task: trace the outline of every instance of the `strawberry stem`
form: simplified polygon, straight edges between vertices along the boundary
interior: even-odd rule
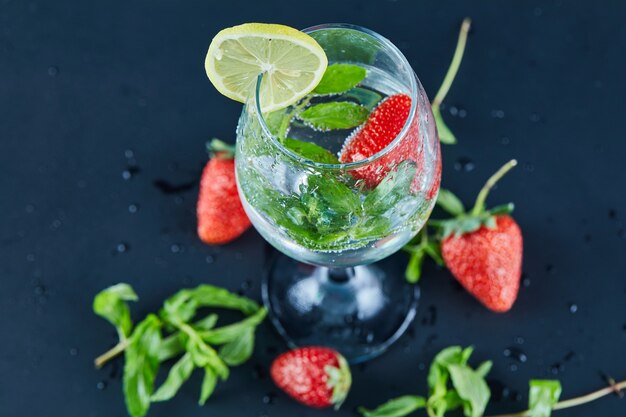
[[[232,159],[235,154],[235,145],[229,144],[217,138],[213,138],[207,145],[207,149],[212,158],[213,157],[216,156],[222,159]]]
[[[612,393],[619,393],[622,389],[626,389],[626,380],[619,383],[614,383],[607,387],[582,396],[558,402],[552,407],[555,410],[569,408],[590,402]],[[530,415],[530,410],[525,410],[517,413],[505,414],[490,417],[524,417]]]
[[[471,212],[471,216],[478,216],[484,211],[485,207],[485,202],[488,195],[490,191],[497,182],[508,172],[517,165],[517,160],[513,159],[508,162],[504,165],[494,174],[489,178],[483,187],[480,191],[478,195],[474,206]]]
[[[460,66],[463,56],[466,44],[468,33],[471,26],[471,18],[465,18],[462,23],[456,47],[450,66],[436,95],[432,102],[432,107],[439,107],[450,89]]]

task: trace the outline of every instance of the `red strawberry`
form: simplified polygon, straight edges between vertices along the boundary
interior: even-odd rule
[[[214,139],[209,146],[214,154],[204,168],[200,184],[200,189],[197,206],[197,228],[198,234],[202,241],[209,244],[222,244],[230,242],[239,236],[249,228],[251,224],[244,210],[238,195],[235,177],[234,150],[231,146]]]
[[[411,107],[411,98],[405,94],[396,94],[385,99],[373,110],[365,124],[346,140],[339,158],[342,163],[357,162],[372,156],[385,148],[398,136],[408,119]],[[416,117],[407,134],[395,148],[376,161],[361,168],[351,171],[352,175],[356,178],[364,181],[368,188],[374,188],[389,172],[390,168],[407,159],[415,161],[418,166],[418,172],[412,187],[413,191],[420,190],[420,178],[424,172],[419,165],[423,165],[423,155],[420,144],[421,139],[418,129]],[[439,187],[440,169],[435,171],[435,182],[426,194],[429,199],[435,196]]]
[[[321,408],[333,405],[338,408],[347,396],[351,383],[351,375],[347,362],[339,353],[332,349],[323,347],[304,347],[291,350],[279,356],[273,363],[270,370],[271,376],[278,387],[299,402],[312,407]]]
[[[504,166],[489,179],[479,194],[475,205],[471,213],[464,213],[461,203],[455,219],[444,222],[444,238],[441,245],[442,256],[447,267],[458,281],[485,306],[495,312],[506,312],[512,307],[518,295],[522,264],[523,240],[520,227],[511,216],[504,214],[512,211],[512,204],[507,205],[487,211],[483,206],[490,188],[510,169],[517,164],[514,160]]]

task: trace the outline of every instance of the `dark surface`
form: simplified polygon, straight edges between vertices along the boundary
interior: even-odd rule
[[[207,282],[235,289],[251,286],[245,293],[259,299],[259,274],[264,258],[264,241],[252,230],[232,245],[214,249],[201,244],[195,234],[195,183],[205,159],[204,142],[213,135],[232,141],[240,106],[218,94],[205,77],[203,61],[210,39],[220,28],[247,21],[273,21],[301,27],[324,22],[345,21],[369,27],[387,36],[403,50],[432,97],[449,63],[461,18],[469,14],[475,23],[460,75],[446,102],[462,113],[446,117],[461,143],[444,149],[444,184],[469,203],[486,177],[510,157],[518,157],[520,165],[491,196],[492,204],[516,200],[516,217],[523,228],[525,240],[525,281],[514,309],[506,315],[491,314],[458,287],[448,273],[428,265],[422,285],[422,302],[413,329],[382,358],[354,369],[355,386],[344,408],[337,414],[303,409],[278,392],[265,374],[270,361],[283,347],[268,325],[260,332],[254,359],[234,371],[204,409],[196,405],[200,378],[193,379],[172,402],[154,406],[149,416],[351,416],[356,405],[372,406],[401,393],[425,393],[425,367],[440,348],[453,344],[476,345],[475,361],[493,358],[494,397],[501,397],[502,385],[522,395],[491,403],[488,414],[523,409],[528,378],[560,378],[567,398],[603,386],[602,372],[626,379],[626,169],[625,94],[626,3],[616,2],[510,2],[499,8],[496,2],[326,1],[301,2],[185,1],[0,1],[0,247],[0,323],[3,334],[0,352],[0,416],[125,416],[121,382],[111,369],[93,370],[92,359],[115,342],[111,326],[91,313],[91,299],[98,290],[122,280],[133,284],[142,299],[133,310],[137,317],[158,308],[163,298],[182,287]],[[613,397],[556,415],[572,417],[622,415],[626,404]],[[504,350],[514,345],[528,356],[523,364],[504,356]],[[122,178],[128,167],[131,179]]]

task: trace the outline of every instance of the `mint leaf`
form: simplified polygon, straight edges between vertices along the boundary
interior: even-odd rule
[[[557,403],[561,394],[561,383],[557,380],[531,380],[529,384],[530,385],[529,400],[529,417],[550,417],[553,406]]]
[[[290,138],[286,138],[283,143],[284,146],[297,154],[314,162],[330,164],[339,164],[338,158],[326,149],[314,143],[306,142]]]
[[[354,87],[362,81],[366,75],[366,69],[360,66],[349,64],[333,64],[328,66],[321,80],[314,90],[314,94],[338,94],[346,91]]]
[[[351,102],[329,102],[315,105],[300,113],[299,117],[306,123],[317,129],[323,130],[342,129],[352,128],[360,125],[367,119],[369,112],[366,108]]]
[[[211,367],[207,366],[205,369],[205,373],[201,389],[201,393],[199,401],[199,405],[204,405],[207,400],[213,392],[217,383],[217,376],[215,372]]]
[[[151,397],[151,401],[154,402],[166,401],[174,397],[184,382],[188,380],[194,369],[194,364],[190,353],[186,353],[173,365],[165,381]]]
[[[378,105],[383,98],[384,97],[380,94],[371,90],[359,87],[357,87],[352,89],[341,96],[345,99],[353,100],[359,103],[364,107],[371,111]]]
[[[466,417],[482,417],[490,397],[490,391],[483,377],[469,367],[464,365],[449,365],[448,368],[452,382],[460,398],[465,401],[463,403],[464,413]]]
[[[223,361],[227,364],[233,366],[239,365],[248,360],[252,353],[254,346],[254,328],[247,328],[238,335],[240,336],[226,344],[220,349],[219,354]]]
[[[125,361],[123,381],[127,410],[132,417],[141,417],[145,415],[149,408],[154,387],[154,381],[159,368],[158,350],[161,339],[161,324],[157,316],[150,314],[143,321],[139,323],[129,339],[129,344],[125,351]]]
[[[373,410],[368,410],[362,407],[358,411],[365,417],[402,417],[426,406],[426,399],[420,396],[404,396],[391,400],[385,403]]]
[[[273,135],[278,137],[279,139],[283,139],[285,135],[293,116],[293,112],[289,108],[285,108],[265,114],[264,115],[264,119],[269,130]]]
[[[463,203],[450,191],[446,189],[441,188],[438,195],[436,203],[448,213],[454,216],[458,216],[464,213],[465,209]]]
[[[436,125],[439,137],[441,143],[446,144],[456,144],[457,142],[456,138],[452,132],[445,123],[441,114],[439,106],[433,106],[432,111]]]
[[[219,345],[229,343],[236,340],[244,333],[249,330],[252,330],[262,322],[267,314],[267,310],[263,307],[255,314],[239,322],[220,327],[205,331],[200,331],[199,334],[203,341],[210,344]]]
[[[132,323],[128,306],[126,301],[137,301],[138,297],[130,285],[124,283],[120,283],[103,290],[96,295],[93,302],[93,312],[109,321],[112,325],[116,327],[120,340],[123,340],[129,336],[132,328]]]
[[[383,214],[389,210],[394,208],[397,203],[404,198],[410,195],[410,187],[413,181],[417,171],[416,165],[413,161],[407,160],[402,162],[383,179],[374,190],[369,193],[363,202],[363,206],[366,213],[371,216],[375,216]]]

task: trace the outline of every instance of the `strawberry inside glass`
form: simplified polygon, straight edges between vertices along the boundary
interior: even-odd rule
[[[417,289],[405,283],[402,270],[404,261],[383,260],[396,252],[417,234],[431,214],[439,188],[441,167],[439,143],[429,102],[413,70],[404,56],[390,41],[367,29],[349,25],[321,25],[304,30],[324,48],[329,64],[324,77],[313,92],[288,108],[268,113],[261,112],[263,73],[258,77],[256,93],[249,98],[239,121],[236,160],[238,186],[244,207],[252,223],[264,238],[284,255],[277,254],[269,261],[263,290],[264,300],[269,307],[274,324],[290,345],[322,345],[336,348],[351,362],[366,360],[378,354],[399,337],[415,314]]]

